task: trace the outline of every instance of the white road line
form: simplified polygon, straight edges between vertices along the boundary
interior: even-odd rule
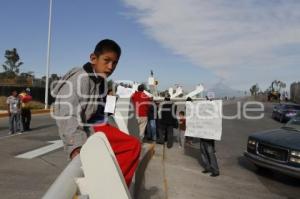
[[[23,134],[21,133],[16,133],[14,134],[8,135],[0,137],[0,140],[3,139],[16,136],[21,135]]]
[[[35,158],[39,156],[41,156],[45,154],[60,148],[63,147],[63,142],[61,140],[58,140],[54,141],[49,141],[49,143],[53,143],[51,145],[39,148],[22,154],[15,156],[16,158],[31,159]]]

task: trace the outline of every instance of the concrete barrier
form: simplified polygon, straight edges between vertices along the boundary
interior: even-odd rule
[[[81,161],[79,156],[77,156],[77,157],[73,159],[63,171],[57,178],[47,191],[42,198],[43,199],[72,199],[75,195],[78,189],[75,179],[83,177],[83,172],[81,168]]]

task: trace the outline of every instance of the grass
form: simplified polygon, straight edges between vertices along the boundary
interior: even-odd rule
[[[44,106],[46,106],[42,103],[38,101],[34,101],[34,100],[30,102],[29,101],[29,105],[30,109],[44,109]],[[7,110],[7,106],[6,101],[7,97],[1,96],[0,97],[0,110]]]

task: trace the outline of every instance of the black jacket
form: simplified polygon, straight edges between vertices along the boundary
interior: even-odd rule
[[[165,101],[161,103],[159,115],[159,122],[161,125],[172,126],[175,128],[177,128],[178,124],[176,116],[177,106],[170,101]]]

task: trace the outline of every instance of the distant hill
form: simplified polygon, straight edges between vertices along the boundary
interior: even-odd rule
[[[231,97],[239,97],[244,96],[244,91],[236,90],[232,88],[221,82],[218,83],[207,89],[205,89],[204,94],[204,96],[207,95],[208,92],[213,92],[215,93],[215,97],[226,97],[224,96]]]

